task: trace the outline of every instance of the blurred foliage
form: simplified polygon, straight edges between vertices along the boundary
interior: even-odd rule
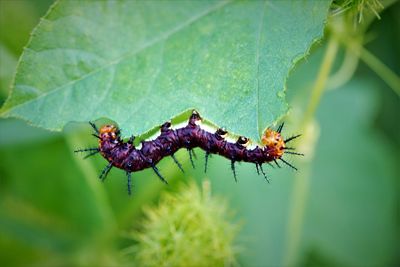
[[[128,264],[123,252],[137,244],[126,233],[136,229],[146,229],[142,206],[164,205],[159,196],[162,191],[177,192],[183,182],[194,180],[199,182],[209,178],[214,194],[225,197],[236,214],[230,223],[243,221],[243,227],[234,243],[241,248],[237,261],[244,266],[279,266],[288,265],[321,266],[395,266],[400,264],[399,176],[400,126],[398,122],[400,111],[400,101],[396,90],[385,77],[398,77],[400,72],[400,19],[400,4],[391,2],[391,6],[382,1],[384,8],[379,21],[374,13],[366,12],[357,30],[361,37],[350,50],[354,38],[341,38],[331,21],[325,38],[310,51],[310,56],[298,63],[287,81],[287,92],[291,110],[286,118],[284,134],[303,132],[303,136],[297,143],[298,150],[307,154],[303,159],[291,158],[300,171],[296,173],[287,169],[267,168],[272,184],[267,184],[251,164],[242,164],[237,167],[239,182],[235,184],[228,161],[217,156],[210,158],[209,171],[205,176],[202,167],[204,163],[199,149],[195,170],[191,169],[186,151],[180,151],[176,156],[184,163],[185,175],[181,174],[171,159],[164,159],[158,167],[169,180],[169,186],[164,186],[150,170],[134,174],[133,198],[126,195],[126,179],[122,171],[113,170],[103,185],[96,178],[105,163],[101,156],[85,161],[71,152],[78,147],[97,145],[89,135],[91,127],[70,123],[61,134],[50,133],[13,119],[0,119],[0,266],[116,266]],[[1,96],[4,100],[17,59],[28,39],[30,31],[44,14],[51,2],[9,1],[0,0],[0,76]],[[337,49],[329,49],[335,55],[328,80],[316,83],[321,74],[321,68],[332,40],[339,42]],[[326,88],[316,104],[315,114],[311,114],[306,123],[305,118],[316,84]],[[363,56],[360,49],[364,49],[388,69],[393,75],[383,76]]]
[[[38,24],[40,16],[43,16],[53,1],[52,0],[30,1],[20,1],[0,0],[0,57],[1,61],[0,68],[0,103],[3,103],[9,92],[17,61],[22,52],[23,48],[28,42],[32,29]]]

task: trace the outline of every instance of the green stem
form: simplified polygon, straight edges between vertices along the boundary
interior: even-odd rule
[[[367,65],[394,91],[399,97],[400,95],[400,78],[389,68],[384,64],[375,56],[366,49],[364,47],[360,47],[360,57],[365,63]]]
[[[338,48],[338,41],[332,36],[328,43],[327,49],[325,53],[321,67],[316,80],[313,87],[309,103],[302,122],[302,128],[305,128],[306,126],[314,116],[316,111],[317,106],[318,106],[327,81],[335,58],[337,54]]]
[[[340,67],[335,73],[331,74],[327,82],[326,86],[326,90],[335,89],[340,87],[348,82],[353,76],[358,66],[359,60],[359,55],[354,53],[353,52],[349,47],[347,47],[345,53],[344,59]]]
[[[308,195],[311,176],[311,170],[308,163],[305,169],[297,173],[294,182],[289,211],[287,230],[287,236],[285,253],[284,258],[284,266],[292,266],[297,264],[299,247],[300,247],[301,234],[303,226],[304,216]],[[335,58],[338,50],[338,41],[333,37],[331,37],[328,42],[327,48],[322,62],[320,70],[314,84],[311,95],[308,107],[300,127],[305,134],[305,138],[307,140],[308,130],[315,115],[316,110],[319,104],[325,87]],[[311,141],[308,145],[314,146],[316,140],[311,140]],[[308,158],[309,161],[313,160],[311,155]],[[316,138],[308,138],[312,139]]]

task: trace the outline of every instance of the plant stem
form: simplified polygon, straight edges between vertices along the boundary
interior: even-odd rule
[[[340,67],[335,73],[331,74],[327,82],[326,86],[326,90],[335,89],[336,89],[342,86],[348,82],[353,76],[358,66],[359,60],[359,55],[354,53],[353,52],[349,47],[346,47],[346,49],[344,59]]]
[[[297,265],[301,237],[301,233],[303,226],[304,216],[311,178],[311,170],[309,164],[305,164],[305,169],[297,173],[294,180],[293,190],[291,196],[291,200],[288,217],[286,247],[283,262],[283,266],[290,266]],[[335,58],[338,50],[338,41],[333,37],[331,37],[328,42],[326,51],[316,80],[313,87],[309,103],[301,124],[302,131],[306,134],[305,138],[307,138],[313,117],[314,118],[316,110],[319,104],[325,87]],[[309,144],[314,146],[316,140],[312,140]],[[311,139],[316,139],[316,135],[311,134]],[[309,154],[308,161],[312,161],[312,156]]]
[[[375,56],[366,49],[364,47],[360,47],[360,57],[365,63],[367,65],[395,92],[399,97],[400,95],[400,78],[389,68],[384,64]]]
[[[333,37],[331,37],[328,43],[326,51],[322,62],[321,67],[316,80],[313,87],[309,103],[302,122],[301,125],[304,129],[306,126],[314,116],[316,111],[317,106],[318,106],[327,81],[335,58],[338,50],[338,41]]]

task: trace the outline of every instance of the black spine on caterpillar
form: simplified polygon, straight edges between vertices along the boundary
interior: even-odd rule
[[[151,167],[163,182],[167,183],[155,165],[164,157],[171,156],[180,169],[183,170],[181,165],[174,156],[175,152],[182,148],[186,148],[189,152],[192,160],[191,152],[193,148],[199,147],[206,152],[206,165],[207,163],[209,154],[218,154],[230,160],[233,173],[236,181],[236,175],[234,163],[238,161],[250,162],[256,164],[257,172],[261,171],[267,181],[268,180],[262,168],[262,163],[270,163],[273,161],[278,165],[276,160],[280,160],[297,171],[295,167],[282,158],[284,153],[299,155],[303,154],[292,152],[293,148],[286,147],[286,144],[301,135],[293,136],[285,140],[281,135],[283,124],[280,125],[277,130],[267,129],[262,137],[262,147],[256,147],[252,149],[246,148],[249,143],[248,139],[242,136],[234,143],[224,140],[227,133],[225,129],[219,129],[215,132],[211,133],[201,128],[199,125],[201,118],[198,112],[194,110],[192,113],[186,126],[175,130],[171,128],[171,122],[166,122],[160,127],[161,133],[155,140],[147,141],[142,141],[140,150],[136,148],[133,143],[134,137],[131,137],[128,142],[124,142],[120,136],[120,131],[115,125],[104,125],[99,129],[92,123],[90,123],[97,134],[93,134],[99,139],[99,148],[94,148],[77,150],[74,152],[90,152],[89,156],[93,155],[99,152],[109,163],[100,176],[103,181],[113,166],[122,169],[126,171],[128,178],[128,192],[130,195],[131,189],[131,173],[136,172]]]

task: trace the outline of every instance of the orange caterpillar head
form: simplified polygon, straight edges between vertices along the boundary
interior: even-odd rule
[[[120,135],[120,131],[117,126],[110,124],[111,125],[106,125],[102,126],[99,130],[99,133],[101,140],[109,140],[113,141],[114,140],[118,140]]]
[[[279,131],[275,131],[271,129],[267,129],[263,135],[261,141],[264,146],[267,147],[270,154],[276,158],[281,158],[284,153],[285,147],[286,149],[285,142]]]

